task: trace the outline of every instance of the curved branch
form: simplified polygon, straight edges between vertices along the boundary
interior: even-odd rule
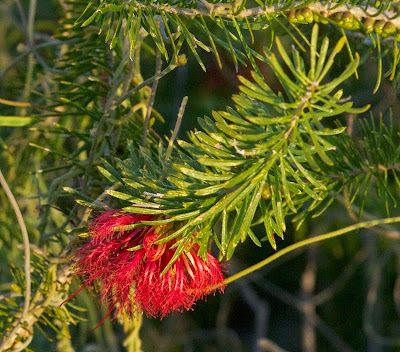
[[[0,183],[4,190],[12,206],[16,216],[22,235],[24,252],[25,256],[24,264],[25,282],[25,292],[24,303],[22,313],[19,321],[22,323],[28,314],[31,295],[30,254],[30,245],[28,233],[26,227],[21,211],[15,198],[1,170],[0,171]],[[4,340],[0,346],[0,350],[4,350],[3,349],[13,337],[19,325],[16,325],[14,329],[9,332]]]
[[[265,259],[254,265],[236,274],[231,276],[225,280],[225,284],[228,284],[257,270],[263,267],[281,257],[286,254],[303,247],[315,243],[325,240],[340,236],[347,233],[363,228],[368,228],[382,225],[386,224],[399,223],[400,221],[400,217],[394,217],[388,218],[381,219],[362,222],[331,232],[321,235],[309,238],[293,244],[279,251]]]
[[[209,4],[213,6],[202,8],[181,8],[168,5],[162,5],[155,3],[147,4],[134,0],[126,1],[138,8],[152,9],[157,11],[193,17],[199,16],[210,17],[218,16],[224,18],[229,18],[242,19],[252,17],[254,18],[265,15],[269,15],[283,11],[287,11],[286,3],[282,3],[278,5],[266,6],[267,7],[260,6],[248,9],[244,9],[240,12],[236,14],[236,3],[231,3]],[[398,28],[400,28],[400,17],[395,18],[398,14],[392,11],[383,11],[379,14],[379,10],[373,7],[353,6],[349,4],[345,4],[340,6],[334,2],[323,3],[321,2],[317,2],[306,5],[308,8],[314,12],[321,14],[325,13],[328,15],[341,12],[349,12],[358,20],[373,17],[374,20],[379,20],[390,21]],[[305,1],[297,1],[290,8],[294,9],[301,6]]]

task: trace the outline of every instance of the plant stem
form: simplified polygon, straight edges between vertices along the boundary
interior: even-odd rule
[[[399,223],[400,221],[400,217],[393,217],[391,218],[387,218],[368,221],[362,222],[331,232],[304,240],[293,244],[277,252],[269,257],[254,265],[236,274],[231,276],[225,280],[225,284],[228,284],[257,270],[265,266],[286,254],[310,244],[319,242],[336,237],[340,236],[358,229],[364,228],[368,228],[386,224]]]
[[[75,38],[75,39],[68,40],[64,41],[58,40],[54,40],[29,47],[29,48],[18,56],[13,59],[8,66],[7,66],[0,71],[0,81],[4,76],[5,74],[21,60],[27,56],[32,53],[37,52],[38,49],[48,47],[65,45],[66,44],[71,44],[79,42],[79,40]],[[60,72],[63,70],[56,70]]]
[[[0,183],[4,190],[12,206],[18,222],[22,235],[24,252],[25,256],[24,262],[25,284],[25,292],[24,303],[22,313],[19,319],[20,322],[24,321],[25,318],[28,313],[31,296],[30,254],[30,245],[28,233],[26,227],[21,211],[15,198],[0,168]],[[19,324],[17,324],[14,329],[10,331],[0,346],[0,350],[3,350],[3,347],[7,345],[8,341],[12,338],[14,334],[14,330],[17,329]]]
[[[31,105],[30,103],[24,102],[20,102],[12,101],[0,98],[0,104],[12,106],[21,107],[30,107]]]
[[[233,18],[237,19],[246,18],[255,18],[267,15],[278,13],[288,5],[285,1],[271,6],[261,6],[245,9],[238,13],[235,13],[235,3],[226,3],[212,4],[208,7],[188,8],[180,8],[173,6],[165,5],[161,5],[157,3],[148,3],[133,1],[130,2],[135,8],[154,9],[161,12],[181,15],[193,18],[196,16],[211,17],[217,16],[223,18]],[[357,20],[361,20],[365,18],[373,18],[377,21],[380,20],[391,21],[398,29],[400,25],[400,17],[396,17],[396,13],[388,10],[380,11],[372,6],[365,7],[361,6],[353,6],[346,4],[338,6],[338,3],[333,1],[327,2],[317,1],[308,4],[308,8],[314,12],[320,14],[328,12],[330,14],[341,12],[350,12]],[[290,8],[295,8],[305,2],[303,1],[295,1]]]
[[[188,100],[188,96],[185,96],[182,101],[178,114],[177,120],[175,125],[174,130],[169,141],[169,142],[167,150],[165,157],[165,161],[168,161],[171,155],[173,147],[173,144],[176,138],[179,131],[183,116],[186,106]]]
[[[183,64],[178,61],[173,60],[173,62],[157,75],[153,76],[127,92],[116,101],[113,105],[114,109],[115,108],[133,94],[144,87],[160,79],[172,71],[177,67]]]
[[[126,337],[123,343],[124,346],[128,352],[142,352],[141,340],[139,334],[141,326],[142,326],[143,314],[137,313],[131,318],[123,317],[123,326]]]
[[[150,96],[148,105],[146,115],[143,126],[142,145],[143,148],[146,148],[147,142],[148,131],[149,123],[155,99],[155,97],[159,80],[157,80],[153,82],[151,90],[151,94]],[[156,49],[156,69],[155,76],[159,75],[161,71],[162,63],[162,59],[160,50]]]

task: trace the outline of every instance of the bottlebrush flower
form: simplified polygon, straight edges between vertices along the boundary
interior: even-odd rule
[[[169,230],[168,226],[150,226],[127,230],[122,227],[143,221],[155,219],[152,215],[129,214],[116,210],[111,210],[94,219],[90,227],[90,241],[78,252],[75,272],[85,280],[85,286],[99,286],[100,300],[106,302],[110,308],[109,315],[114,308],[128,314],[143,310],[148,316],[158,316],[162,318],[170,312],[189,310],[195,302],[218,289],[223,292],[225,285],[220,263],[208,252],[206,261],[197,255],[199,247],[196,243],[182,253],[164,275],[161,275],[177,249],[172,247],[176,243],[176,239],[158,244],[154,243],[167,234]],[[141,249],[134,251],[126,250],[139,245],[143,245]]]

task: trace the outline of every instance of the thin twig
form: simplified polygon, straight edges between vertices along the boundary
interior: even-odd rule
[[[42,238],[44,236],[47,222],[50,211],[51,204],[53,199],[57,196],[57,187],[65,181],[73,178],[81,174],[81,170],[74,166],[69,170],[67,174],[63,174],[53,180],[48,190],[47,195],[48,193],[48,198],[46,206],[41,217],[41,220],[38,226],[38,230],[39,230]]]
[[[159,80],[155,80],[153,83],[151,90],[151,94],[150,96],[148,105],[146,115],[143,126],[142,145],[143,148],[146,148],[147,143],[148,129],[150,119],[155,99],[156,92]],[[155,76],[159,75],[161,71],[162,61],[161,53],[160,50],[156,49],[156,67]]]
[[[368,221],[357,223],[341,229],[321,235],[306,239],[302,241],[293,244],[277,252],[269,257],[250,267],[236,274],[231,276],[225,280],[225,284],[228,284],[257,270],[265,266],[286,254],[298,249],[309,245],[315,243],[325,240],[340,236],[353,231],[363,228],[367,228],[400,222],[400,217],[390,217],[392,218],[387,218]]]
[[[397,240],[400,239],[400,233],[397,229],[392,226],[388,225],[382,225],[381,228],[373,228],[374,231],[389,238]],[[348,210],[352,212],[348,215],[354,220],[358,220],[354,213],[360,214],[360,207],[353,203],[349,203],[345,197],[339,194],[334,196],[341,204],[345,206],[347,211]],[[361,216],[364,220],[376,220],[377,218],[366,210],[363,210]]]
[[[10,298],[23,296],[19,293],[15,292],[7,292],[9,293],[1,294],[0,295],[0,300],[8,299]]]
[[[14,0],[17,5],[20,15],[23,28],[27,37],[27,43],[31,53],[33,53],[35,57],[41,66],[46,70],[52,73],[59,74],[63,74],[68,72],[65,70],[61,70],[53,68],[47,65],[47,64],[42,57],[37,51],[33,43],[34,34],[33,31],[33,26],[35,15],[36,8],[36,4],[37,0],[31,0],[29,11],[28,23],[26,20],[22,5],[19,0]]]
[[[52,258],[51,261],[54,264],[68,263],[72,261],[76,256],[74,249],[76,245],[77,240],[79,239],[79,235],[77,234],[73,236],[68,244],[57,258]],[[102,202],[107,195],[109,190],[116,190],[122,185],[118,182],[113,185],[107,189],[103,191],[101,195],[93,201],[93,204],[106,207],[106,205]],[[92,213],[93,209],[87,208],[84,213],[82,217],[81,221],[77,227],[79,228],[83,226],[89,219],[91,213]],[[70,253],[67,255],[68,251]]]
[[[267,352],[288,352],[288,351],[283,349],[275,343],[272,341],[266,338],[263,338],[258,341],[258,346]]]
[[[29,347],[29,345],[33,339],[33,335],[30,336],[22,343],[17,347],[14,350],[13,348],[13,352],[18,352],[23,351],[28,345]]]
[[[188,100],[188,96],[185,96],[182,101],[179,111],[176,123],[168,145],[167,151],[165,157],[165,161],[168,161],[171,155],[173,147],[173,144],[176,138],[179,131],[183,116],[186,106]]]
[[[10,350],[12,348],[12,352],[27,342],[16,341],[17,337],[30,339],[33,332],[33,326],[40,318],[47,308],[49,306],[59,307],[63,299],[63,295],[60,295],[60,292],[65,292],[71,280],[70,270],[70,266],[69,264],[62,267],[57,271],[57,266],[53,265],[49,267],[47,272],[52,276],[50,280],[54,283],[49,286],[49,278],[45,276],[36,291],[36,293],[30,303],[30,314],[28,314],[22,322],[19,320],[15,323],[14,328],[9,335],[10,339],[7,341],[3,341],[0,347],[0,351]]]
[[[179,61],[181,60],[174,61],[162,71],[158,74],[147,79],[137,86],[133,88],[120,97],[113,105],[114,109],[129,97],[139,90],[152,83],[155,81],[160,79],[172,71],[177,67],[187,62],[182,62],[186,60]]]
[[[26,102],[20,102],[12,101],[0,98],[0,104],[11,106],[20,107],[30,107],[31,105],[30,103]]]
[[[4,190],[12,206],[18,222],[22,235],[24,250],[25,259],[24,260],[25,287],[25,292],[24,303],[22,313],[19,319],[20,323],[24,320],[28,312],[31,296],[31,278],[30,269],[31,271],[30,262],[30,245],[28,233],[26,227],[21,211],[15,198],[0,168],[0,183]],[[13,336],[18,327],[18,323],[8,334],[7,336],[0,346],[0,350],[2,350]]]
[[[42,48],[67,44],[71,44],[78,43],[79,39],[75,38],[73,39],[63,41],[59,40],[55,40],[39,44],[28,48],[28,49],[18,56],[14,58],[12,62],[6,67],[0,71],[0,80],[2,79],[7,72],[21,60],[31,53],[35,50]]]
[[[92,168],[92,165],[95,159],[97,148],[100,141],[101,134],[103,127],[106,123],[110,116],[116,112],[112,111],[113,101],[118,92],[118,89],[126,77],[124,73],[124,67],[126,63],[129,59],[129,55],[127,52],[124,56],[115,71],[112,80],[112,84],[111,84],[107,94],[106,100],[104,104],[102,116],[96,127],[92,140],[92,144],[88,155],[84,178],[83,190],[86,191],[87,189],[87,184],[89,180],[89,175]]]
[[[236,13],[235,3],[213,4],[213,7],[207,8],[182,8],[166,5],[161,5],[157,3],[148,3],[133,1],[128,1],[138,8],[153,9],[162,12],[176,14],[186,16],[193,18],[197,16],[209,17],[218,16],[224,18],[233,18],[237,19],[248,18],[255,18],[266,15],[278,13],[288,5],[284,2],[270,6],[260,6],[248,9],[244,9],[240,12]],[[307,5],[308,8],[317,13],[327,13],[331,15],[335,13],[344,12],[349,12],[358,20],[373,17],[376,21],[383,20],[392,22],[398,29],[400,26],[400,17],[395,18],[396,13],[392,11],[382,11],[382,13],[378,14],[380,10],[370,6],[366,8],[361,6],[353,6],[349,4],[345,4],[340,6],[335,2],[321,3],[323,2],[315,2]],[[306,1],[298,1],[292,4],[290,8],[295,8]]]

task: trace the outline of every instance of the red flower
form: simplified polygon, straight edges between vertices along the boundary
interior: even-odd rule
[[[151,215],[128,214],[115,210],[105,213],[95,219],[92,223],[89,233],[91,237],[89,242],[77,254],[76,273],[84,278],[86,287],[100,284],[101,300],[106,301],[110,308],[109,315],[114,307],[128,314],[138,311],[143,311],[149,316],[158,316],[162,318],[170,312],[177,311],[189,310],[195,302],[218,289],[222,292],[225,286],[220,263],[208,252],[206,261],[199,257],[197,253],[199,247],[196,243],[182,253],[164,275],[161,274],[175,253],[176,248],[170,248],[176,243],[175,239],[159,244],[153,244],[169,231],[166,226],[154,226],[142,227],[127,231],[123,226],[135,224],[141,221],[154,219]],[[139,245],[144,245],[141,249],[134,251],[126,250]]]

